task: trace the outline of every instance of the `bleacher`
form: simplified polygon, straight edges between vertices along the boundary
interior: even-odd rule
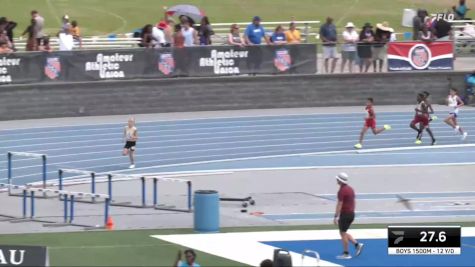
[[[219,45],[227,43],[228,34],[230,30],[231,25],[236,24],[240,27],[240,33],[243,34],[247,25],[251,22],[240,22],[238,23],[213,23],[212,26],[215,33],[212,37],[213,44]],[[315,42],[319,37],[319,27],[320,21],[294,21],[297,27],[301,32],[302,42],[307,43]],[[261,24],[265,29],[268,36],[272,35],[275,29],[278,25],[282,25],[286,30],[291,22],[289,21],[281,22],[261,22]]]
[[[124,34],[120,36],[113,35],[107,36],[95,36],[82,38],[82,46],[80,48],[78,43],[75,44],[75,49],[97,49],[118,48],[136,48],[140,42],[140,38],[134,38],[132,33]],[[302,34],[303,42],[311,42],[316,40],[313,38],[318,38],[319,25],[320,21],[294,21]],[[230,27],[233,23],[216,23],[212,25],[215,33],[212,37],[213,44],[218,45],[226,44]],[[286,22],[264,22],[260,23],[266,28],[267,35],[271,35],[277,25],[283,25],[286,29],[290,22]],[[19,51],[24,51],[26,46],[27,39],[23,38],[15,38],[15,45]],[[50,46],[55,50],[59,50],[59,41],[57,37],[50,37]],[[248,22],[235,23],[242,27],[241,33],[243,33],[245,27],[250,23]]]
[[[460,56],[469,55],[475,55],[475,20],[459,20],[453,22],[454,35],[455,49],[455,53]],[[467,27],[471,27],[473,31],[469,31]]]
[[[123,37],[102,36],[98,36],[88,37],[82,38],[82,44],[81,48],[80,48],[78,43],[75,43],[75,49],[94,49],[115,48],[136,48],[140,42],[140,38],[135,38],[131,36],[124,35]],[[20,52],[25,50],[27,39],[15,39],[15,45]],[[50,45],[54,51],[59,49],[59,41],[57,37],[50,37]]]

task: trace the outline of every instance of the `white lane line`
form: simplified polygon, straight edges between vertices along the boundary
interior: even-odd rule
[[[156,123],[179,122],[184,122],[181,124],[171,124],[172,126],[187,125],[192,125],[192,123],[188,124],[185,122],[213,121],[217,121],[214,123],[221,123],[217,120],[234,120],[234,122],[243,122],[239,119],[252,119],[247,122],[265,121],[269,118],[277,118],[275,119],[269,119],[269,121],[280,120],[283,118],[292,117],[310,117],[314,116],[316,118],[324,117],[330,115],[354,116],[357,115],[363,118],[364,116],[364,112],[351,112],[329,113],[321,113],[314,113],[302,114],[298,113],[280,114],[255,115],[237,116],[211,117],[195,118],[189,119],[177,118],[154,120],[143,120],[138,122],[143,123]],[[126,116],[121,116],[124,117],[124,122],[102,122],[94,123],[74,124],[70,124],[46,126],[41,126],[22,128],[8,128],[12,131],[18,131],[32,129],[47,129],[54,128],[75,127],[79,128],[84,127],[91,129],[90,127],[109,125],[125,125],[127,118]],[[412,116],[413,112],[378,112],[379,117],[404,116]],[[469,111],[464,111],[463,115],[471,112]],[[439,115],[440,111],[435,113]],[[44,119],[45,121],[51,119]]]
[[[434,167],[443,166],[467,166],[474,165],[475,161],[472,162],[468,161],[469,162],[445,163],[427,163],[405,164],[391,164],[369,165],[339,165],[329,166],[313,165],[307,166],[285,167],[276,167],[244,168],[228,168],[204,169],[198,170],[203,172],[210,171],[228,171],[237,172],[260,171],[290,170],[305,170],[328,169],[348,169],[371,168],[380,168],[403,167],[425,167],[436,166]],[[218,160],[210,161],[194,162],[169,165],[153,166],[149,167],[137,168],[134,170],[154,169],[158,169],[168,167],[177,167],[193,165],[197,165],[217,163],[222,162]],[[120,173],[128,172],[132,171],[128,169],[124,169],[125,170],[112,171],[112,173]],[[236,161],[252,160],[255,158],[247,158],[245,159],[236,159]],[[228,162],[233,160],[227,160]]]
[[[339,127],[337,130],[328,129],[328,127],[295,127],[291,128],[269,129],[243,130],[221,131],[214,131],[211,133],[215,136],[209,136],[210,132],[186,133],[162,134],[162,130],[143,130],[139,126],[141,138],[160,137],[163,139],[170,137],[174,137],[166,141],[181,140],[186,140],[177,138],[175,137],[198,136],[204,135],[209,137],[205,139],[224,138],[221,136],[216,136],[216,134],[226,134],[227,138],[232,134],[237,133],[280,132],[290,132],[287,134],[323,134],[342,133],[342,128],[355,128],[355,130],[345,130],[345,133],[351,132],[358,133],[360,132],[361,125],[356,125]],[[79,138],[87,138],[97,140],[112,140],[111,138],[107,139],[97,138],[99,136],[117,136],[113,139],[122,138],[122,128],[115,131],[106,133],[56,136],[37,137],[29,138],[12,138],[11,142],[19,142],[37,140],[49,140]],[[409,128],[394,128],[384,135],[389,135],[398,133],[401,131],[405,131],[400,134],[406,134],[413,133],[412,131],[408,131]],[[439,129],[436,133],[454,131],[448,127],[435,125],[431,129]],[[236,135],[236,137],[247,136],[255,136],[270,135],[268,134],[264,134],[258,135],[252,134],[254,135]],[[298,130],[312,130],[307,132],[295,132]],[[149,133],[160,133],[160,135],[146,135]],[[467,129],[475,128],[475,126],[468,126]],[[187,140],[199,140],[197,139],[191,138]],[[8,137],[17,136],[12,134]],[[80,139],[75,141],[81,141]]]
[[[208,125],[223,125],[230,124],[232,125],[242,123],[251,123],[258,124],[261,122],[270,122],[274,121],[281,122],[290,121],[309,120],[313,121],[318,120],[328,121],[335,120],[344,121],[349,118],[348,123],[357,121],[362,123],[364,115],[358,113],[352,116],[334,118],[330,118],[323,116],[317,116],[310,118],[289,119],[285,118],[267,119],[258,119],[261,117],[244,117],[247,118],[256,118],[252,120],[234,121],[217,121],[203,122],[180,124],[147,125],[142,125],[148,123],[157,123],[170,122],[168,121],[139,121],[137,122],[140,128],[173,127],[201,126]],[[90,131],[115,130],[122,127],[126,124],[122,123],[103,123],[99,124],[69,126],[63,125],[64,126],[37,127],[14,129],[10,129],[7,131],[43,129],[54,129],[50,131],[35,132],[19,133],[12,133],[16,135],[29,135],[47,133],[65,133],[85,131],[85,130]],[[410,121],[413,115],[404,115],[389,115],[382,120],[380,115],[378,121],[382,122],[389,121],[394,121],[388,117],[401,117],[408,118],[403,121]],[[90,126],[103,126],[106,125],[117,125],[114,127],[110,127],[90,128]],[[77,127],[83,129],[60,130],[67,127]],[[207,120],[215,120],[213,119],[199,119],[195,121]],[[203,129],[203,127],[198,127],[190,129]],[[277,116],[268,116],[272,118]],[[463,122],[465,118],[461,118]],[[174,121],[181,121],[179,120],[171,120]],[[189,120],[194,121],[196,120]]]
[[[475,144],[454,144],[450,145],[444,145],[424,146],[420,146],[402,147],[384,148],[368,149],[356,150],[356,153],[361,154],[383,152],[403,151],[412,150],[418,150],[435,149],[456,148],[458,148],[475,147]]]
[[[352,141],[350,140],[345,140],[341,141],[334,141],[330,142],[326,141],[310,142],[288,143],[284,143],[268,145],[262,145],[230,147],[223,147],[203,149],[199,152],[205,152],[226,150],[230,151],[235,150],[275,147],[277,147],[307,145],[313,145],[335,143],[347,143]],[[249,141],[220,142],[211,143],[179,145],[158,147],[157,150],[162,150],[166,148],[171,148],[194,147],[216,145],[237,144],[256,143],[256,141],[253,140]],[[54,163],[55,165],[77,163],[82,162],[89,162],[118,159],[123,158],[122,156],[116,156],[114,157],[107,157],[78,160],[75,161],[59,162]],[[274,142],[278,141],[301,140],[310,140],[312,139],[319,140],[323,138],[314,137],[316,138],[298,138],[276,139],[262,140],[262,142],[272,141]],[[155,155],[176,153],[183,154],[191,153],[188,151],[178,151],[174,152],[166,151],[162,152],[142,155]],[[383,139],[378,139],[377,141],[406,140],[412,140],[412,138],[387,138]],[[25,169],[42,166],[40,165],[32,165],[28,166],[15,168],[13,169]],[[318,155],[322,152],[316,152],[313,154],[306,153],[306,155]],[[470,146],[475,147],[475,144],[471,145],[458,145],[460,146]],[[454,148],[458,146],[456,145],[446,145]],[[349,150],[353,153],[357,153],[357,150]],[[440,138],[450,137],[452,136],[440,136]],[[407,151],[412,147],[406,147]],[[0,169],[0,171],[4,171],[7,169]],[[230,154],[225,154],[224,156],[232,155]],[[207,155],[202,156],[203,157],[207,157]],[[182,159],[188,159],[186,158],[179,158]],[[336,153],[333,150],[332,153]],[[246,153],[250,155],[250,152]],[[190,157],[195,159],[196,157]],[[174,158],[175,161],[178,158]]]
[[[66,141],[56,142],[52,142],[44,143],[46,142],[39,143],[27,144],[10,146],[6,146],[0,147],[0,151],[2,149],[8,150],[20,148],[39,146],[45,146],[66,144],[70,145],[74,143],[90,143],[91,141],[92,140],[96,141],[103,140],[101,141],[110,140],[117,140],[117,138],[107,139],[100,139],[94,138],[96,139],[87,140]],[[343,126],[337,127],[341,130],[340,133],[342,133],[347,132],[343,129],[348,129],[353,128],[357,129],[361,127],[360,125],[356,126]],[[412,132],[408,131],[403,133],[398,134],[398,135],[403,134],[408,134],[408,135]],[[316,131],[318,129],[324,128],[326,127],[315,127]],[[344,136],[339,136],[341,137],[348,138],[348,134]],[[437,129],[440,127],[432,127],[433,129]],[[445,127],[441,127],[440,128],[444,129],[448,129]],[[396,133],[391,134],[391,133],[388,135],[396,135]],[[239,127],[242,128],[247,128],[245,127]],[[159,132],[164,132],[162,131],[156,131]],[[450,131],[445,130],[445,131],[450,132]],[[441,136],[437,136],[438,138]],[[100,145],[96,145],[96,147],[98,146]],[[181,139],[176,139],[179,140]],[[162,141],[157,141],[160,142]],[[148,142],[143,142],[146,143]]]
[[[188,173],[199,172],[237,172],[260,171],[291,170],[307,170],[330,169],[349,169],[372,168],[410,167],[429,167],[452,166],[471,166],[475,165],[475,161],[469,161],[465,162],[445,163],[426,163],[404,164],[396,164],[352,165],[329,165],[325,166],[319,165],[297,166],[293,167],[270,167],[248,168],[243,167],[241,168],[226,168],[204,169],[193,171],[187,171]],[[285,157],[288,155],[273,155],[271,156],[260,156],[230,159],[217,160],[199,161],[183,163],[150,166],[146,167],[136,168],[132,170],[127,168],[121,170],[109,171],[104,173],[117,174],[135,172],[142,170],[149,170],[166,168],[209,164],[238,161],[254,160]],[[14,178],[24,178],[34,176],[39,176],[38,180],[40,180],[41,173],[34,173],[36,174],[31,174],[19,176],[15,176]],[[112,165],[108,165],[86,166],[90,169],[115,166],[121,163]],[[48,174],[57,174],[57,171],[49,171]],[[160,161],[142,161],[142,163],[158,162]],[[128,166],[127,163],[123,163],[124,166]],[[0,181],[8,180],[5,178],[0,180]],[[167,172],[171,174],[175,172]],[[305,153],[299,154],[304,155]]]
[[[76,153],[58,155],[48,156],[49,159],[54,158],[60,158],[73,156],[88,155],[101,154],[110,153],[114,153],[116,154],[120,152],[118,148],[113,150],[95,151]],[[139,157],[149,155],[161,155],[182,154],[186,154],[200,152],[208,152],[208,149],[199,149],[195,150],[191,150],[170,152],[148,153],[139,153],[138,155]],[[438,154],[453,154],[468,153],[470,154],[475,153],[475,149],[474,151],[441,151],[431,152],[431,155]],[[389,155],[413,155],[421,153],[421,150],[416,152],[409,152],[389,153],[385,152],[380,154]],[[161,148],[157,147],[145,147],[140,149],[140,151],[156,150]],[[315,154],[307,154],[303,156],[320,157],[325,155],[318,154],[314,155]],[[30,160],[32,159],[19,159],[14,162]],[[370,156],[381,155],[379,154],[367,154]],[[7,161],[0,161],[0,163],[4,163]],[[353,155],[356,153],[352,152],[353,153],[347,155]],[[341,148],[340,146],[336,148]],[[319,153],[318,151],[314,153]]]

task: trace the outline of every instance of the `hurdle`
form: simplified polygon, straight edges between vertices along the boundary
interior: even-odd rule
[[[45,227],[57,227],[74,226],[83,227],[87,229],[102,229],[106,227],[109,216],[110,204],[110,196],[105,194],[95,194],[82,192],[62,191],[57,190],[65,197],[62,198],[63,204],[63,222],[46,223],[42,225]],[[104,216],[103,214],[104,222],[103,226],[93,226],[81,224],[74,223],[75,213],[75,203],[80,201],[80,198],[85,198],[83,197],[88,197],[92,199],[104,199]],[[91,201],[86,203],[92,203]],[[38,190],[41,191],[41,189]]]
[[[96,198],[94,196],[96,193],[96,173],[92,171],[88,171],[76,169],[64,169],[64,168],[58,170],[58,189],[63,191],[64,187],[64,174],[68,173],[71,174],[77,174],[83,176],[89,176],[90,178],[91,185],[91,189],[90,193],[91,199],[89,200],[84,199],[76,200],[77,202],[94,203],[96,202]]]
[[[153,205],[156,210],[166,210],[171,211],[188,212],[192,212],[192,185],[191,180],[173,178],[155,177],[150,177],[153,181]],[[159,204],[158,199],[158,182],[160,181],[175,182],[181,183],[185,183],[186,185],[186,196],[187,194],[186,203],[186,207],[188,208],[182,209],[176,208],[172,206],[167,206],[163,204]]]
[[[22,157],[37,158],[41,159],[42,163],[42,187],[45,188],[47,187],[47,156],[46,154],[42,154],[23,152],[14,152],[11,151],[7,152],[7,171],[8,169],[7,176],[7,183],[11,185],[13,181],[13,159],[15,156]],[[22,196],[22,194],[13,194],[11,191],[12,187],[8,187],[8,192],[9,196]]]
[[[153,208],[159,210],[163,210],[185,212],[192,212],[192,184],[190,180],[170,178],[159,177],[141,176],[142,177],[135,176],[117,175],[107,174],[108,194],[111,199],[111,206],[127,207],[136,208]],[[159,201],[159,197],[158,184],[160,181],[167,182],[177,182],[186,184],[186,203],[185,208],[177,208],[173,206],[162,204]],[[114,199],[113,190],[112,186],[113,182],[122,181],[126,181],[136,180],[140,179],[140,188],[141,204],[135,204],[128,202],[116,202]],[[147,180],[152,180],[153,185],[152,190],[153,190],[152,205],[149,205],[147,201],[147,189],[146,191]]]

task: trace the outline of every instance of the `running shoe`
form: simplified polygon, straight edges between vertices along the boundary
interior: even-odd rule
[[[434,121],[438,119],[438,117],[436,115],[432,115],[431,118],[432,121]]]
[[[416,139],[415,144],[418,145],[422,144],[422,141],[420,139]]]
[[[360,143],[358,143],[354,145],[354,148],[357,149],[361,149],[362,148],[362,144]]]
[[[436,140],[435,139],[431,141],[433,142],[431,144],[432,146],[437,144]]]
[[[468,135],[468,133],[466,132],[464,132],[461,138],[462,141],[465,141]]]
[[[393,128],[389,125],[386,124],[382,127],[386,130],[390,130]]]
[[[363,249],[364,245],[363,243],[357,243],[355,247],[356,249],[355,255],[358,256],[360,255]]]
[[[134,163],[133,165],[132,163],[129,167],[129,169],[134,169],[135,167]]]
[[[350,259],[353,257],[347,253],[343,253],[342,255],[339,255],[335,258],[339,259],[348,260],[346,259]]]

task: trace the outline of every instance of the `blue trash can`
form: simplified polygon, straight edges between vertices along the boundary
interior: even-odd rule
[[[211,190],[198,190],[194,192],[194,231],[202,233],[208,233],[219,232],[219,196],[217,191]]]

